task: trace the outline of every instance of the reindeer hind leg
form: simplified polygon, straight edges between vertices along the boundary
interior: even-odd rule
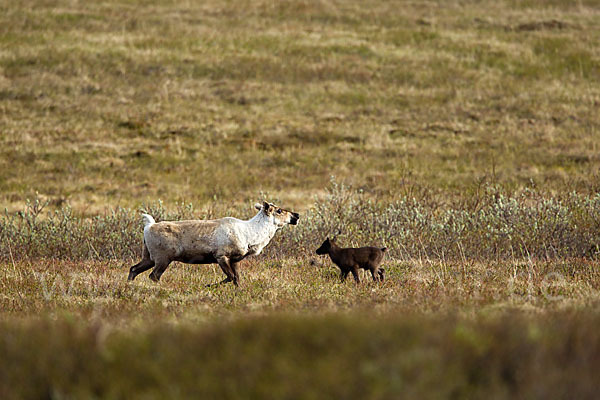
[[[144,242],[143,247],[143,253],[142,260],[138,263],[131,267],[128,277],[128,281],[133,281],[137,275],[151,268],[155,265],[154,261],[150,258],[150,254]]]
[[[153,271],[150,273],[149,278],[155,282],[159,282],[162,275],[170,264],[170,260],[168,259],[167,259],[156,260],[155,265]]]

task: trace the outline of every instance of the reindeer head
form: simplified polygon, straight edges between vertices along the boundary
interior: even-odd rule
[[[285,224],[296,225],[299,219],[299,215],[298,213],[283,209],[272,203],[269,203],[265,201],[262,205],[257,203],[254,207],[266,215],[277,227],[281,227],[285,225]]]

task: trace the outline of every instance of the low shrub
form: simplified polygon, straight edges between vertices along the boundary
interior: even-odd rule
[[[503,194],[498,187],[488,186],[479,197],[463,204],[453,205],[443,205],[426,199],[402,198],[390,204],[383,204],[366,195],[343,184],[332,181],[326,199],[316,202],[295,230],[285,230],[275,246],[266,249],[270,254],[293,253],[297,251],[314,251],[327,235],[331,236],[341,232],[339,242],[345,246],[386,245],[396,258],[407,260],[417,258],[449,260],[456,259],[496,260],[510,258],[531,258],[552,259],[566,257],[597,257],[600,251],[600,193],[593,196],[572,193],[560,196],[545,196],[536,190],[528,189],[514,195]]]
[[[576,193],[548,196],[531,188],[511,196],[490,185],[477,199],[456,205],[446,205],[419,199],[403,197],[391,203],[382,203],[358,190],[332,180],[325,198],[315,201],[314,206],[303,214],[297,227],[283,229],[265,250],[266,257],[284,257],[313,252],[325,237],[341,232],[339,243],[344,246],[377,245],[388,246],[393,257],[405,260],[420,258],[447,260],[458,259],[494,260],[522,258],[552,259],[567,257],[596,258],[600,253],[600,194],[584,195]],[[35,198],[20,212],[13,214],[6,212],[0,218],[0,258],[4,260],[43,257],[75,260],[88,259],[131,259],[139,257],[141,249],[142,225],[139,211],[117,208],[92,218],[75,216],[69,206],[43,214],[45,203]],[[167,210],[160,201],[154,204],[143,206],[140,211],[152,214],[156,220],[194,218],[214,218],[225,214],[224,210],[197,211],[192,204],[178,206],[175,210]],[[238,215],[244,215],[248,210],[235,210]]]

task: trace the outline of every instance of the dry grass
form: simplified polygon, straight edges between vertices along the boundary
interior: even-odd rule
[[[4,2],[0,25],[0,141],[2,145],[0,201],[12,210],[18,208],[37,191],[59,205],[67,201],[77,210],[92,215],[107,206],[133,206],[150,199],[203,203],[217,198],[244,201],[261,190],[280,197],[293,206],[307,206],[332,175],[384,197],[393,198],[396,192],[422,185],[452,196],[483,178],[518,187],[531,181],[557,191],[567,188],[589,191],[597,190],[598,150],[599,57],[598,10],[594,2],[515,3],[511,2],[379,2],[366,8],[362,2],[205,2],[199,4],[162,1],[138,3],[112,1],[90,4],[54,1],[30,3]]]
[[[277,261],[264,259],[244,263],[241,286],[204,287],[221,278],[215,267],[172,266],[158,286],[142,275],[134,283],[126,283],[127,264],[41,260],[0,265],[0,358],[0,394],[4,398],[177,398],[200,397],[237,398],[314,398],[323,396],[363,399],[395,398],[410,392],[419,398],[464,397],[488,398],[593,396],[598,362],[598,306],[600,299],[599,262],[572,260],[553,263],[453,264],[415,260],[411,262],[386,261],[388,279],[384,284],[339,282],[337,270],[328,262],[318,261],[311,267],[306,259]]]
[[[561,310],[574,310],[598,307],[600,299],[599,262],[580,259],[551,262],[523,262],[509,261],[499,264],[463,263],[446,263],[432,260],[386,261],[387,281],[382,284],[374,284],[366,273],[358,286],[352,281],[340,282],[338,269],[327,259],[313,256],[311,262],[306,259],[256,259],[244,262],[242,269],[242,283],[240,289],[230,285],[209,288],[205,286],[223,279],[218,266],[192,266],[175,263],[169,268],[160,285],[151,282],[144,273],[131,284],[126,281],[129,266],[134,263],[94,262],[69,262],[50,260],[24,261],[3,265],[0,278],[2,318],[69,315],[89,321],[100,320],[120,325],[159,320],[185,324],[195,321],[212,321],[231,317],[284,313],[313,315],[320,314],[364,312],[375,316],[432,314],[437,312],[478,316],[518,309],[533,314]]]

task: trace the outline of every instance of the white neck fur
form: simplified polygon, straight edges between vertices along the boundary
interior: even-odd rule
[[[279,228],[276,224],[274,224],[270,217],[264,214],[262,210],[249,220],[245,221],[247,235],[246,239],[249,245],[259,245],[264,243],[264,245],[268,244]]]

